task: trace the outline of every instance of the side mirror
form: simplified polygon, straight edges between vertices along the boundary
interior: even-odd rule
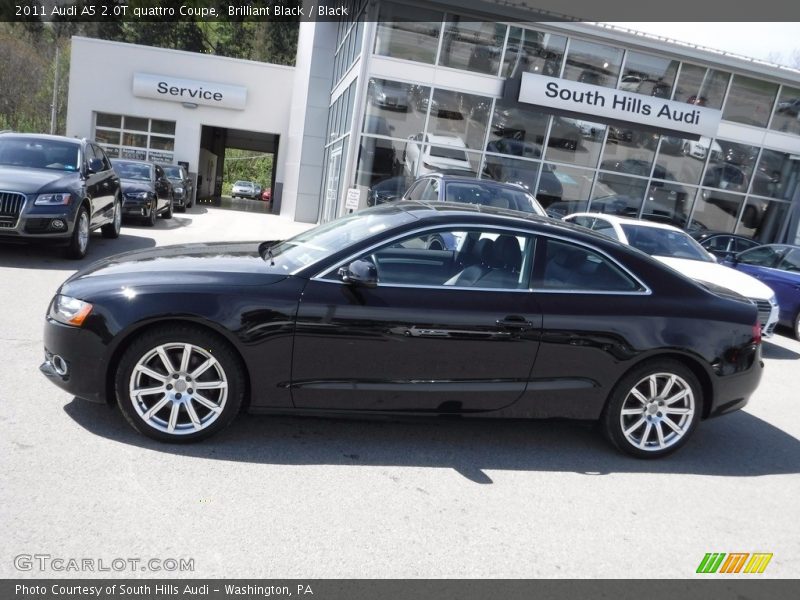
[[[377,270],[374,264],[362,259],[351,262],[347,267],[340,268],[338,272],[344,283],[356,285],[372,288],[376,287],[378,283]]]
[[[93,158],[89,160],[88,167],[88,171],[90,174],[100,172],[104,170],[104,163],[102,159],[98,158]]]

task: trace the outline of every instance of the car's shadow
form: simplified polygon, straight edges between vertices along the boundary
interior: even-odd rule
[[[654,473],[749,477],[800,472],[800,441],[772,425],[745,412],[741,412],[704,422],[684,449],[662,460],[639,460],[625,456],[610,447],[593,424],[556,421],[512,421],[437,419],[397,421],[242,415],[228,429],[201,443],[185,445],[159,443],[134,432],[117,410],[75,398],[63,409],[78,424],[95,435],[148,450],[204,459],[279,465],[409,466],[453,469],[471,481],[484,484],[493,482],[488,472],[495,470],[572,472],[588,475],[602,475],[612,473]]]
[[[792,350],[765,340],[762,343],[762,353],[765,358],[783,360],[795,360],[800,358],[800,354]]]
[[[142,220],[138,220],[127,217],[124,221],[124,227],[139,230],[172,230],[180,228],[187,227],[192,224],[192,219],[184,216],[173,215],[170,219],[166,219],[159,217],[156,221],[155,225],[151,227]]]
[[[63,248],[46,245],[34,244],[25,245],[3,244],[0,256],[0,266],[15,268],[75,271],[89,265],[94,261],[127,251],[148,249],[156,246],[156,241],[148,237],[126,234],[124,227],[118,239],[104,239],[99,232],[92,233],[86,257],[81,260],[71,260],[65,257]]]

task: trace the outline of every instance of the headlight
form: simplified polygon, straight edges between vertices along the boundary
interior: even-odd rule
[[[68,205],[71,200],[71,195],[68,193],[52,193],[50,194],[41,194],[37,196],[34,202],[35,205],[47,205],[51,206]]]
[[[66,295],[56,295],[51,304],[49,315],[52,319],[64,324],[80,327],[91,312],[93,308],[91,304]]]
[[[175,187],[174,190],[174,192],[179,193],[183,193],[184,191],[185,190],[181,187]]]
[[[128,193],[124,195],[127,197],[133,199],[145,200],[149,197],[147,192],[131,192],[133,193]]]

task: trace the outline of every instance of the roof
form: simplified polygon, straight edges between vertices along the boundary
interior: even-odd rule
[[[572,213],[566,217],[584,216],[596,218],[601,218],[615,224],[621,225],[634,225],[680,232],[684,232],[680,228],[670,225],[655,222],[612,215],[604,213],[580,212],[582,213]]]

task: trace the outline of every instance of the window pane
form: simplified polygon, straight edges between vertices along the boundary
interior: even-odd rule
[[[779,269],[794,272],[800,272],[800,251],[793,249],[788,252],[781,261],[778,266]]]
[[[600,167],[602,169],[622,172],[645,177],[649,177],[658,142],[658,135],[634,129],[612,126],[609,129],[608,137]]]
[[[721,140],[717,140],[721,150],[721,159],[713,152],[702,185],[737,192],[746,192],[752,175],[759,148],[758,147]]]
[[[170,138],[157,136],[151,136],[150,141],[150,148],[160,150],[167,150],[171,151],[174,150],[174,138]]]
[[[550,172],[560,184],[562,189],[561,200],[551,200],[546,197],[539,197],[540,202],[550,215],[559,218],[568,214],[586,211],[593,178],[594,171],[553,164],[544,164],[543,169]]]
[[[583,247],[549,239],[546,245],[545,267],[541,284],[534,287],[553,290],[608,291],[628,292],[640,289],[639,285],[605,257]]]
[[[430,88],[381,79],[370,79],[368,87],[368,101],[364,125],[364,132],[401,138],[406,138],[422,131],[424,127],[427,101],[419,102],[413,100],[421,98],[428,98]]]
[[[728,73],[684,63],[677,83],[674,100],[717,109],[721,108],[723,100],[730,76]]]
[[[475,115],[486,114],[487,107],[491,105],[491,98],[471,94],[435,89],[433,95],[429,119],[428,131],[440,139],[430,139],[435,144],[447,144],[479,150],[483,148],[487,123],[485,118],[480,118]]]
[[[357,185],[372,186],[381,181],[402,174],[402,165],[400,161],[406,145],[406,141],[384,139],[363,135],[361,139],[356,180]]]
[[[462,22],[451,15],[456,20],[446,23],[439,62],[443,66],[488,74],[497,75],[507,27],[499,23],[479,22]]]
[[[734,232],[737,219],[744,200],[744,196],[726,193],[715,190],[702,189],[698,195],[693,219],[708,229],[724,232]]]
[[[736,233],[750,237],[762,243],[768,243],[776,239],[789,214],[790,204],[786,202],[774,201],[751,197],[747,201],[742,215],[741,222],[737,225]]]
[[[380,9],[376,38],[375,53],[380,55],[432,64],[435,60],[443,13],[437,11],[414,7],[400,6],[389,3],[383,3]],[[409,12],[413,12],[414,20],[408,20]],[[396,17],[401,20],[395,21]]]
[[[791,155],[777,151],[767,150],[762,150],[758,165],[753,176],[753,184],[750,193],[776,198],[789,199],[788,195],[790,184],[794,178],[800,177],[800,161],[790,159]]]
[[[95,140],[100,143],[113,144],[120,144],[121,132],[119,131],[109,130],[105,130],[97,128],[95,132]]]
[[[767,246],[757,248],[742,254],[739,257],[740,262],[746,264],[771,267],[776,265],[781,255],[781,253],[775,247]]]
[[[96,120],[96,125],[100,126],[116,128],[120,128],[122,119],[121,115],[117,115],[102,113],[97,113]]]
[[[487,151],[533,158],[541,157],[541,152],[549,120],[548,115],[534,108],[502,100],[496,100],[490,131],[490,141],[487,147]],[[505,141],[510,138],[518,142]]]
[[[546,154],[548,159],[582,166],[595,167],[598,162],[606,127],[602,124],[572,119],[564,117],[553,117]]]
[[[511,27],[506,48],[501,76],[506,78],[527,72],[555,77],[559,76],[566,44],[565,37],[524,28],[516,27]]]
[[[775,112],[772,123],[770,128],[776,131],[791,133],[800,134],[800,89],[794,88],[784,87],[781,92]]]
[[[693,222],[689,225],[689,216],[697,189],[672,182],[653,180],[647,192],[641,216],[646,219],[687,229],[703,228],[702,224]]]
[[[692,184],[698,184],[702,174],[705,161],[709,151],[709,138],[701,138],[700,142],[673,137],[663,137],[659,149],[656,160],[656,164],[653,175],[655,178]],[[717,152],[721,157],[721,147],[713,141],[710,146],[713,152]]]
[[[647,181],[643,179],[637,179],[616,174],[599,173],[594,189],[591,203],[589,207],[590,211],[634,217],[638,216],[640,208],[648,186]]]
[[[623,53],[621,49],[596,43],[573,39],[570,42],[564,78],[569,80],[606,87],[616,87]]]
[[[735,75],[733,79],[723,115],[726,120],[762,127],[767,127],[779,85],[752,78]]]
[[[144,118],[125,116],[124,119],[124,128],[130,130],[142,131],[147,132],[148,130],[148,119]]]
[[[475,177],[480,166],[481,154],[474,152],[468,152],[461,146],[454,144],[442,146],[412,140],[408,140],[405,147],[404,172],[411,178],[436,172]],[[456,136],[427,136],[427,139],[439,143],[451,143],[458,139]]]
[[[489,155],[486,156],[482,174],[484,178],[506,183],[517,183],[531,191],[536,190],[536,182],[539,174],[540,164],[536,162]],[[555,181],[558,185],[559,190],[557,199],[561,200],[560,185],[557,179]]]
[[[122,144],[128,146],[133,146],[145,148],[147,147],[147,135],[143,134],[134,134],[125,132],[123,135]]]
[[[157,133],[171,135],[175,135],[175,122],[172,121],[156,120],[155,119],[151,121],[151,129],[152,133]]]
[[[678,61],[637,52],[628,52],[622,79],[619,85],[619,89],[626,91],[667,99],[671,98],[673,87],[678,66]]]

